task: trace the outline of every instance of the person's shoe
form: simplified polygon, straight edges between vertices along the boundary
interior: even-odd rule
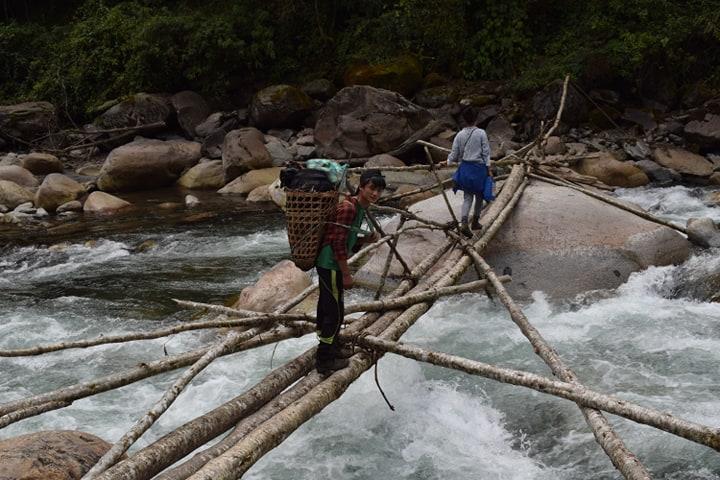
[[[473,216],[474,217],[471,217],[470,227],[472,231],[477,231],[482,229],[482,224],[479,223],[478,218]]]
[[[316,369],[319,374],[323,375],[327,375],[339,370],[346,368],[349,364],[349,360],[341,358],[337,358],[327,361],[317,362]]]
[[[352,357],[355,353],[352,345],[344,344],[343,345],[337,346],[334,350],[334,354],[335,358],[348,359]]]
[[[460,227],[460,231],[465,237],[469,238],[473,237],[473,234],[471,230],[469,229],[467,224],[466,223],[462,223]]]

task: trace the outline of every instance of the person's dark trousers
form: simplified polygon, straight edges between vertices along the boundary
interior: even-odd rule
[[[335,357],[336,337],[340,329],[344,316],[343,289],[342,275],[340,271],[331,270],[320,267],[316,267],[319,278],[319,298],[317,306],[317,314],[316,318],[319,344],[317,354],[317,364],[325,364],[333,361]]]

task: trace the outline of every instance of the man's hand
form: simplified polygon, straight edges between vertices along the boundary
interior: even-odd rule
[[[350,289],[353,287],[354,281],[352,275],[348,273],[347,274],[343,273],[342,278],[343,284],[343,288],[346,289]]]

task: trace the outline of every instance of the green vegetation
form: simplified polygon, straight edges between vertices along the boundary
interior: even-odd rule
[[[668,102],[677,101],[686,86],[698,84],[710,89],[720,87],[720,11],[717,0],[676,1],[666,0],[509,0],[501,2],[482,0],[405,0],[383,1],[320,0],[306,1],[276,0],[4,0],[0,12],[0,103],[43,98],[63,107],[72,115],[84,118],[105,101],[135,92],[192,89],[212,98],[229,98],[269,82],[297,82],[323,76],[339,81],[349,64],[380,62],[408,53],[419,58],[426,72],[434,71],[453,78],[511,80],[518,90],[537,88],[569,71],[588,87],[606,87],[639,93]]]

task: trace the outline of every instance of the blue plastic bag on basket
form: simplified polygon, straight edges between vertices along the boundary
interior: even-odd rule
[[[326,173],[330,182],[334,184],[339,190],[343,187],[342,183],[344,182],[346,174],[347,165],[342,165],[335,161],[328,159],[311,159],[306,162],[306,167],[315,170],[319,170]]]
[[[494,193],[494,189],[495,183],[493,178],[489,174],[485,179],[483,191],[483,200],[490,202],[495,199]]]

